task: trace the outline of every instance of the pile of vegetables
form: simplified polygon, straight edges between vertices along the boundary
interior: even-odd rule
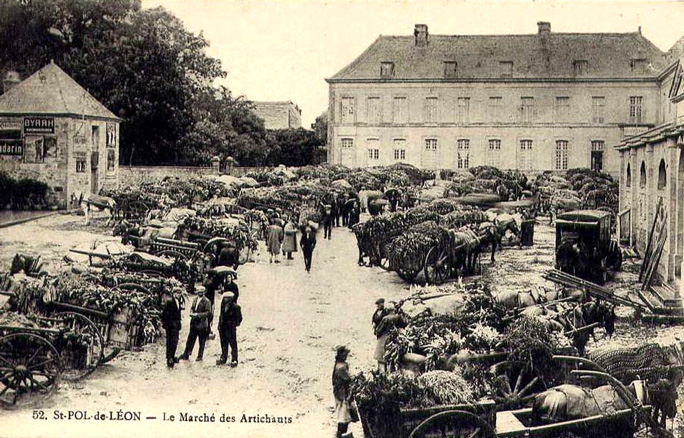
[[[184,230],[212,237],[222,237],[234,241],[235,247],[239,250],[246,248],[253,250],[257,249],[258,243],[255,238],[251,235],[249,228],[246,223],[242,222],[238,224],[226,223],[212,218],[192,217],[188,217],[183,220],[179,226],[179,230]]]
[[[352,381],[351,390],[366,423],[371,429],[372,436],[400,436],[401,423],[400,414],[400,409],[421,408],[427,408],[443,404],[471,404],[484,396],[465,379],[460,370],[456,369],[452,372],[444,371],[435,371],[426,373],[416,378],[394,373],[386,375],[373,372],[370,376],[360,373],[353,377]]]
[[[479,166],[469,169],[469,172],[457,173],[450,176],[452,183],[448,185],[445,191],[445,197],[451,196],[460,197],[473,193],[487,193],[496,195],[503,201],[519,199],[522,191],[528,189],[528,179],[522,172],[509,170],[503,171],[495,167],[489,166]]]
[[[619,184],[610,175],[585,168],[570,169],[563,174],[555,174],[551,172],[545,172],[538,175],[533,184],[535,190],[540,193],[542,202],[558,210],[585,209],[606,209],[616,214],[619,201]]]
[[[398,273],[407,272],[419,272],[423,266],[427,252],[434,246],[445,242],[449,237],[448,230],[440,226],[434,221],[427,221],[411,227],[405,232],[390,243],[387,249],[388,256],[390,260],[390,264]]]

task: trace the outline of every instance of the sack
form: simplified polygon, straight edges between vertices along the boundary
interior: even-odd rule
[[[349,412],[351,419],[352,422],[358,422],[360,418],[359,419],[358,407],[355,400],[354,400],[349,403]]]

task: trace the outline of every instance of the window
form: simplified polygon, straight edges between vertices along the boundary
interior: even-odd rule
[[[394,161],[405,161],[406,157],[406,139],[394,139],[393,143],[394,151]]]
[[[488,107],[489,117],[490,121],[494,122],[498,122],[502,121],[502,97],[498,96],[489,97]]]
[[[664,189],[666,186],[666,165],[664,159],[661,159],[659,166],[657,189],[660,190]]]
[[[78,173],[82,173],[86,172],[86,153],[84,152],[74,152],[75,163],[76,167],[76,172]]]
[[[568,170],[568,141],[562,140],[557,140],[556,143],[556,153],[555,170]]]
[[[470,97],[458,97],[457,100],[457,114],[458,120],[457,120],[459,124],[465,124],[469,123],[469,119]]]
[[[107,151],[107,172],[114,172],[116,169],[116,158],[115,149],[108,148]]]
[[[630,62],[630,68],[633,73],[643,73],[646,71],[647,61],[646,59],[632,59]]]
[[[425,147],[426,151],[436,151],[438,146],[438,144],[437,139],[426,139],[425,142]]]
[[[355,153],[354,148],[354,140],[351,138],[342,138],[340,141],[340,153],[339,164],[346,166],[353,166],[355,161],[354,157]]]
[[[641,189],[645,188],[647,183],[646,178],[646,173],[645,164],[642,160],[640,171],[640,178],[639,185]]]
[[[404,124],[408,122],[408,102],[406,97],[394,97],[393,102],[393,122],[396,124]]]
[[[501,61],[499,62],[500,70],[500,76],[503,77],[512,77],[513,69],[513,62],[511,61]]]
[[[389,78],[394,76],[395,72],[395,66],[393,62],[381,62],[381,77],[384,78]]]
[[[353,139],[349,138],[342,138],[341,141],[341,147],[346,149],[351,148],[353,148]]]
[[[501,140],[497,139],[491,139],[488,141],[487,158],[487,166],[500,167]]]
[[[380,153],[380,140],[377,138],[369,138],[366,140],[367,160],[367,166],[375,166],[379,165]]]
[[[355,123],[355,97],[342,97],[341,102],[341,123]]]
[[[426,97],[425,100],[424,115],[425,113],[425,123],[436,123],[438,120],[438,97]]]
[[[596,140],[591,142],[591,169],[597,172],[602,172],[603,156],[605,148],[605,143],[601,140]]]
[[[534,117],[534,97],[521,97],[521,123],[529,123],[533,121]]]
[[[382,123],[381,110],[381,101],[379,97],[367,97],[367,123],[376,125]]]
[[[605,97],[601,96],[592,96],[592,123],[602,124],[604,121]]]
[[[447,78],[453,78],[457,76],[457,63],[454,61],[445,61],[444,64],[444,76]]]
[[[554,110],[555,122],[566,122],[569,120],[570,110],[570,98],[566,96],[556,97],[555,105]]]
[[[631,167],[629,163],[627,164],[626,175],[626,187],[631,187]]]
[[[518,167],[521,170],[525,170],[527,171],[532,170],[532,156],[533,140],[520,140],[520,149]]]
[[[100,135],[99,126],[92,126],[91,129],[91,140],[92,150],[96,152],[99,148],[100,140]]]
[[[636,124],[640,124],[642,121],[642,112],[643,114],[642,106],[643,100],[642,96],[633,96],[629,98],[630,109],[629,107],[630,114],[629,112],[630,123]]]
[[[469,139],[457,139],[457,169],[469,169]]]
[[[573,63],[573,67],[574,75],[577,76],[582,76],[587,74],[588,72],[588,61],[584,60],[575,60]]]

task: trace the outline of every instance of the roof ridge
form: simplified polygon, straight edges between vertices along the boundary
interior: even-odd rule
[[[513,36],[518,37],[538,37],[539,33],[532,33],[518,34],[512,33],[514,34],[430,34],[430,38],[437,37],[447,38],[468,37],[491,37],[504,38]],[[636,32],[599,32],[595,33],[589,32],[550,32],[549,36],[557,35],[598,36],[606,35],[623,36],[642,36],[644,39],[649,40],[647,38],[635,31]],[[380,35],[379,38],[408,38],[413,39],[414,35]]]

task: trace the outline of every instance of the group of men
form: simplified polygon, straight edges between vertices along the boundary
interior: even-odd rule
[[[360,221],[360,210],[361,208],[359,200],[355,198],[351,198],[346,193],[340,196],[335,195],[322,204],[322,210],[323,215],[322,220],[324,231],[324,239],[331,239],[331,232],[333,227],[345,226],[349,228]]]
[[[374,357],[378,364],[378,371],[385,374],[387,370],[385,359],[385,349],[387,339],[392,329],[406,327],[407,322],[403,315],[398,312],[396,303],[390,302],[386,307],[384,298],[380,298],[375,302],[376,309],[372,316],[372,324],[377,340]]]
[[[212,332],[213,319],[216,310],[214,303],[217,290],[223,294],[218,309],[219,314],[218,329],[221,345],[221,357],[215,364],[220,365],[227,363],[229,349],[231,356],[231,367],[238,366],[237,327],[242,323],[242,313],[241,308],[237,303],[239,295],[239,287],[234,281],[234,275],[223,276],[216,273],[209,273],[203,284],[195,287],[196,295],[190,308],[190,327],[184,351],[180,356],[176,358],[176,354],[181,326],[183,303],[183,288],[177,288],[163,296],[161,321],[166,333],[166,357],[167,365],[170,369],[181,360],[188,360],[194,349],[195,344],[198,340],[199,348],[196,360],[202,362],[206,341],[215,337]]]

